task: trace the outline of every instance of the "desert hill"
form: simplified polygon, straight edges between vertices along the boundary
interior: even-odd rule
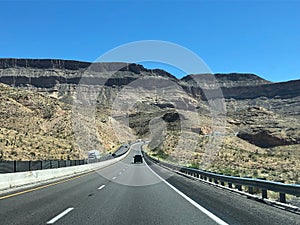
[[[265,80],[254,74],[241,74],[237,73],[209,75],[205,74],[189,75],[180,79],[160,69],[147,69],[140,65],[127,63],[93,63],[67,60],[41,59],[0,59],[0,89],[1,95],[0,132],[1,160],[29,160],[52,158],[78,158],[85,157],[85,151],[95,148],[107,153],[123,142],[133,141],[139,138],[149,139],[148,152],[166,160],[221,172],[244,176],[266,177],[270,179],[283,179],[293,182],[299,182],[300,160],[299,148],[300,144],[300,80],[275,83]],[[219,106],[215,109],[211,109],[212,103]],[[207,150],[210,145],[211,151]]]

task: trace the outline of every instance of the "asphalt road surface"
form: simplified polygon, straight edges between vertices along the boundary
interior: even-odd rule
[[[133,155],[140,154],[142,142],[132,145],[129,155],[119,162],[103,169],[52,185],[25,193],[16,193],[7,198],[0,195],[0,225],[7,225],[15,224],[26,225],[51,224],[107,225],[132,225],[139,224],[143,225],[162,224],[170,225],[229,224],[300,224],[300,215],[282,210],[271,206],[248,199],[240,195],[180,176],[151,163],[133,164]]]

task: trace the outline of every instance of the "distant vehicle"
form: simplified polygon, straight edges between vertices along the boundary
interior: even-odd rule
[[[136,155],[132,158],[134,158],[134,163],[143,163],[143,160],[142,155]]]
[[[88,151],[88,162],[90,163],[99,161],[97,160],[100,159],[101,155],[100,157],[100,152],[97,150],[90,150],[92,151]]]

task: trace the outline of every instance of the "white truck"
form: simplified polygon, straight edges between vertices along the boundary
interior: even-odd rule
[[[88,152],[88,163],[93,163],[98,161],[99,158],[100,160],[100,152],[97,150],[91,150],[89,151]]]

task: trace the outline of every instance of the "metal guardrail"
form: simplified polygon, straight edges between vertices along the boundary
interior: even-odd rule
[[[268,191],[271,191],[279,193],[279,201],[282,203],[286,203],[286,194],[300,197],[300,185],[296,184],[285,184],[281,182],[268,181],[263,179],[259,179],[230,176],[231,175],[224,175],[206,171],[202,170],[185,167],[180,166],[160,161],[151,157],[145,153],[144,154],[148,158],[156,163],[163,165],[171,169],[176,170],[187,175],[206,181],[214,182],[215,184],[219,184],[223,186],[227,186],[230,188],[234,188],[240,191],[246,191],[250,194],[254,194],[254,188],[258,188],[262,194],[262,198],[267,199],[268,197]]]

